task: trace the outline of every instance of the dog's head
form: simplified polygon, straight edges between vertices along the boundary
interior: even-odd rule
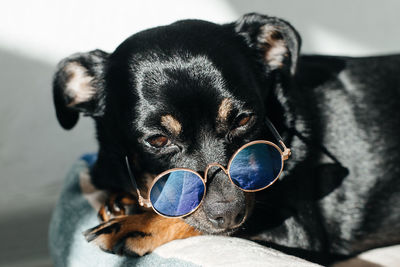
[[[171,168],[189,168],[202,174],[208,164],[216,162],[225,166],[235,151],[244,144],[257,139],[271,139],[265,123],[265,116],[274,112],[276,107],[270,100],[277,86],[294,74],[300,43],[299,36],[290,24],[280,19],[256,14],[248,14],[232,24],[221,25],[195,20],[187,20],[137,33],[125,41],[111,54],[98,50],[73,55],[60,63],[54,81],[54,98],[58,120],[64,128],[69,129],[76,125],[80,112],[95,118],[100,149],[98,160],[93,170],[93,181],[98,187],[120,190],[132,190],[124,163],[124,156],[129,154],[140,189],[144,192],[156,175]],[[230,233],[239,227],[249,215],[253,200],[252,193],[245,193],[232,184],[224,172],[217,168],[213,168],[209,171],[206,195],[202,205],[192,214],[185,218],[188,223],[207,233]]]

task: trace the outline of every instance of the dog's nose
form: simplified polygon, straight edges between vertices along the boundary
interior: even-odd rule
[[[236,187],[233,183],[231,183],[228,176],[223,172],[221,168],[217,168],[216,172],[211,172],[209,176],[208,191],[203,203],[203,209],[207,218],[215,229],[233,229],[239,226],[244,221],[246,214],[247,206],[244,192]]]
[[[207,213],[208,220],[210,221],[215,228],[224,229],[230,229],[234,228],[240,224],[241,224],[245,216],[245,210],[229,207],[232,203],[226,204],[228,203],[222,203],[219,205],[220,203],[216,203],[216,204],[213,209],[209,210]],[[217,206],[222,206],[219,208]]]

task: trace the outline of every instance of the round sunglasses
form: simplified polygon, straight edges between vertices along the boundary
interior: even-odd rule
[[[275,144],[269,141],[261,140],[253,141],[242,146],[232,156],[226,168],[218,163],[214,163],[208,164],[204,172],[204,177],[194,170],[183,168],[176,168],[167,170],[156,176],[151,185],[148,192],[148,200],[142,197],[132,173],[129,162],[128,157],[125,158],[129,175],[137,192],[140,206],[152,207],[154,211],[161,216],[174,218],[186,216],[194,212],[202,203],[206,194],[206,186],[208,171],[213,167],[217,167],[221,168],[235,186],[246,192],[254,192],[262,190],[272,185],[279,177],[283,169],[284,161],[287,160],[291,153],[290,149],[286,147],[280,135],[270,121],[266,118],[266,123],[282,147],[283,151]]]

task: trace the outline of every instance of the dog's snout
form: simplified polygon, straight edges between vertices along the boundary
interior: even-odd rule
[[[229,177],[220,168],[214,168],[209,177],[208,191],[203,205],[203,209],[206,215],[207,219],[215,229],[232,229],[236,228],[242,224],[246,215],[246,202],[244,192],[240,190],[230,182]]]
[[[224,229],[233,229],[241,224],[245,216],[245,208],[237,208],[237,202],[232,202],[230,203],[216,203],[213,209],[206,211],[207,216],[209,220],[215,228]]]

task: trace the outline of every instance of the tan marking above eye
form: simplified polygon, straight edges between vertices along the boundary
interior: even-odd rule
[[[231,99],[227,98],[223,99],[219,107],[217,120],[220,121],[226,121],[232,109],[232,103]]]
[[[169,132],[175,135],[179,135],[180,134],[182,130],[182,126],[180,122],[171,115],[168,114],[161,117],[161,125],[165,127]]]

